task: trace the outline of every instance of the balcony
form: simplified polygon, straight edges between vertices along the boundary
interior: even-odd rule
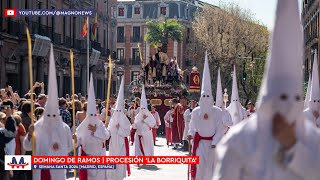
[[[55,33],[53,33],[53,43],[57,45],[61,45],[61,34]]]
[[[131,36],[130,41],[130,42],[135,43],[142,42],[142,40],[141,36]]]
[[[141,63],[140,58],[137,58],[133,59],[135,58],[130,58],[129,61],[130,61],[130,65],[141,65]]]
[[[31,32],[31,34],[37,34],[48,37],[51,39],[52,39],[52,28],[48,26],[34,22],[30,21],[28,23],[29,28]]]
[[[117,63],[117,65],[125,65],[126,63],[126,59],[123,57],[119,58],[119,61]]]
[[[12,21],[9,20],[8,23],[8,34],[15,36],[17,36],[23,32],[23,25],[18,22]]]
[[[91,48],[93,48],[101,52],[101,44],[97,42],[93,41],[91,41]]]
[[[126,39],[125,36],[120,37],[122,36],[117,36],[117,42],[120,43],[125,43]]]

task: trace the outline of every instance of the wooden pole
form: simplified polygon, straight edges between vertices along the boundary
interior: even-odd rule
[[[143,73],[139,76],[143,78],[143,81],[142,79],[143,82],[143,84],[146,79],[144,79],[145,78],[144,73],[144,69],[145,65],[143,60],[142,53],[140,46],[140,43],[138,43],[139,56],[140,58],[141,64],[141,68],[142,72],[140,73]]]
[[[75,124],[76,124],[75,119],[75,101],[74,96],[75,92],[74,83],[74,65],[73,52],[70,48],[70,56],[71,72],[71,77],[72,93],[72,109],[73,125],[73,134],[75,134],[76,127]],[[74,140],[73,142],[73,151],[75,157],[76,155],[76,144]],[[74,169],[74,179],[76,180],[76,169]]]
[[[30,29],[26,28],[27,35],[28,47],[28,52],[29,70],[29,80],[30,88],[31,106],[31,124],[34,125],[34,104],[33,87],[33,75],[32,58],[32,48],[31,39],[30,35],[29,30]],[[32,140],[31,138],[32,144],[32,155],[36,154],[35,153],[35,141],[34,132],[32,135]]]
[[[109,102],[110,92],[111,82],[112,70],[113,66],[112,68],[112,62],[111,55],[109,55],[109,61],[108,65],[109,69],[108,84],[107,90],[106,105],[105,109],[106,111],[106,116],[105,125],[107,125],[107,121],[109,109]]]
[[[143,61],[142,54],[140,46],[140,43],[138,43],[139,54],[141,63],[141,65],[143,65]],[[142,66],[142,68],[143,68],[143,67]]]

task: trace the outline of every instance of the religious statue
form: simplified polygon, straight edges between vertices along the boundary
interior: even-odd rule
[[[161,85],[162,75],[161,60],[161,49],[159,46],[158,51],[155,55],[156,59],[156,80],[155,82],[159,84],[160,85]]]
[[[179,81],[179,69],[176,59],[175,55],[172,60],[171,58],[171,62],[168,65],[168,79],[170,83],[174,84]]]
[[[167,79],[167,67],[169,63],[169,59],[166,53],[162,52],[162,51],[161,47],[159,51],[160,56],[160,60],[161,66],[162,72],[161,70],[162,74],[161,74],[162,76],[162,83],[165,83]]]

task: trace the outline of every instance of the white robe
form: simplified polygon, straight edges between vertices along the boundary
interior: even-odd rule
[[[226,109],[222,109],[223,117],[224,133],[225,134],[233,124],[231,115],[230,114]]]
[[[189,130],[188,134],[194,136],[197,131],[201,137],[209,137],[213,136],[212,141],[204,140],[200,140],[198,148],[195,154],[200,157],[200,164],[196,165],[197,170],[196,173],[196,180],[207,180],[213,178],[213,170],[215,166],[214,159],[215,161],[215,148],[211,148],[211,145],[216,145],[220,140],[224,134],[223,128],[222,117],[223,117],[222,110],[219,108],[214,106],[208,113],[208,120],[204,120],[200,115],[200,107],[195,108],[192,112],[191,119],[189,126]]]
[[[171,114],[172,114],[172,110],[171,110],[167,111],[167,112],[164,117],[165,125],[165,127],[171,128],[171,123],[173,122],[173,118]]]
[[[105,141],[110,138],[110,135],[102,121],[98,119],[97,121],[96,116],[88,118],[95,118],[93,122],[91,119],[86,118],[79,126],[76,131],[77,137],[77,146],[83,146],[79,148],[79,154],[81,157],[82,148],[87,155],[88,156],[106,156],[106,154]],[[88,174],[88,180],[102,180],[106,179],[107,174],[107,170],[100,169],[94,170],[96,169],[89,169],[87,170]],[[88,130],[88,125],[89,123],[96,124],[97,126],[96,132],[92,136],[90,130]],[[104,148],[103,146],[104,143]]]
[[[35,154],[33,155],[40,156],[67,156],[70,151],[72,151],[73,147],[71,131],[68,125],[63,122],[59,115],[60,119],[56,119],[60,123],[49,124],[45,123],[44,119],[42,118],[36,122],[34,126],[35,140]],[[66,170],[50,170],[51,179],[53,180],[57,179],[62,180],[66,180]],[[32,150],[32,142],[28,140],[28,136],[26,136],[23,142],[23,146],[25,150],[30,151]],[[33,176],[33,180],[40,180],[41,176],[41,170],[34,170]],[[54,143],[58,143],[59,149],[55,152],[52,147]]]
[[[154,127],[156,125],[156,121],[152,114],[150,112],[145,115],[149,116],[142,122],[142,115],[140,114],[137,115],[135,119],[135,121],[133,125],[133,128],[137,129],[135,135],[135,140],[133,146],[133,156],[141,156],[143,155],[140,147],[139,135],[143,137],[141,138],[142,144],[142,146],[144,151],[144,155],[147,156],[153,156],[154,154],[154,146],[152,130],[150,128]]]
[[[192,111],[191,113],[190,109],[187,109],[184,113],[183,118],[184,116],[184,125],[185,125],[184,129],[183,138],[182,140],[187,140],[188,133],[189,129],[189,125],[191,118]]]
[[[310,120],[315,126],[316,127],[320,127],[320,116],[316,119],[317,118],[313,115],[313,111],[309,108],[308,108],[304,111],[306,118],[306,119]]]
[[[319,180],[320,174],[320,160],[319,151],[320,153],[319,132],[309,121],[299,121],[297,125],[297,137],[298,141],[290,151],[293,153],[293,158],[286,163],[286,168],[281,168],[275,159],[275,155],[279,146],[278,142],[273,138],[272,131],[272,124],[266,114],[258,116],[257,114],[253,114],[248,120],[244,121],[233,127],[217,146],[217,162],[218,162],[213,180]]]
[[[130,128],[131,124],[125,114],[121,114],[117,117],[123,118],[120,120],[113,116],[116,114],[114,114],[110,121],[108,128],[109,132],[110,132],[111,138],[109,142],[109,156],[126,156],[126,154],[125,143],[124,138],[129,136],[130,134]],[[125,164],[117,164],[115,170],[109,170],[107,174],[107,179],[110,180],[122,180],[126,177],[127,165]],[[119,124],[119,128],[117,130],[116,125]]]
[[[248,115],[245,109],[246,108],[243,108],[239,102],[232,102],[226,109],[230,114],[232,118],[233,123],[234,125],[247,118],[247,114]]]

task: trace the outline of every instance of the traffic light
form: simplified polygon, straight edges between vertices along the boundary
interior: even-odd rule
[[[243,76],[242,77],[245,82],[247,78],[247,76],[246,72],[243,72]]]

